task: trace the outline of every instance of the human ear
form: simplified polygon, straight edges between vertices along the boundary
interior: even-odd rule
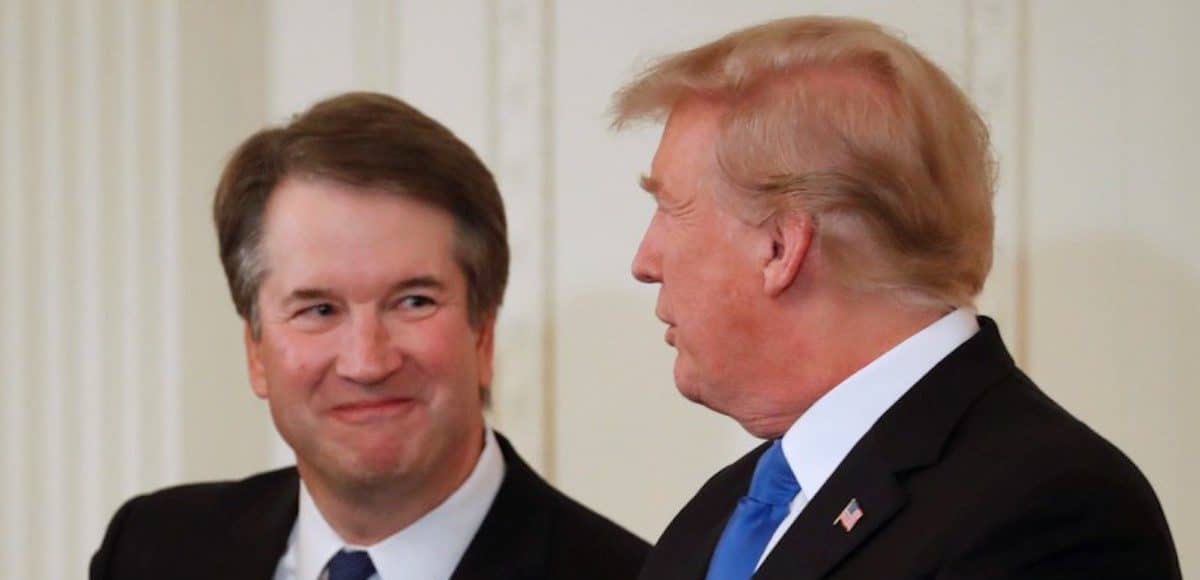
[[[480,323],[476,344],[479,377],[477,378],[480,386],[486,388],[491,386],[494,376],[494,368],[493,364],[494,354],[494,340],[495,316],[489,316]]]
[[[252,389],[256,396],[262,399],[266,399],[268,394],[266,374],[260,355],[261,344],[254,336],[250,323],[247,320],[244,324],[244,331],[243,336],[246,353],[248,370]]]
[[[770,253],[763,268],[764,291],[771,297],[777,297],[789,288],[794,283],[811,248],[814,231],[814,223],[810,215],[777,215],[762,226],[767,228],[771,246]]]

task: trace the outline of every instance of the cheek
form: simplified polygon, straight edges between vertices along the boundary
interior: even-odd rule
[[[436,379],[447,380],[460,380],[459,376],[468,376],[477,366],[474,334],[469,327],[448,317],[435,317],[409,329],[401,335],[400,347],[417,369]]]
[[[713,343],[727,350],[743,350],[751,344],[747,339],[753,336],[758,325],[755,321],[756,302],[760,297],[761,283],[754,273],[744,267],[746,262],[737,257],[726,254],[719,250],[710,248],[709,259],[693,265],[696,274],[681,291],[686,293],[685,304],[679,305],[692,311],[679,313],[681,319],[690,319],[706,342]]]
[[[328,335],[308,335],[297,333],[283,337],[279,340],[272,341],[268,350],[268,360],[265,361],[270,379],[274,382],[282,381],[293,386],[310,384],[328,368],[333,361],[336,351],[336,339]]]

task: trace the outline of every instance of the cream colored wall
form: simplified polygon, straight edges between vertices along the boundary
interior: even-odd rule
[[[1164,506],[1188,575],[1200,575],[1200,503],[1195,500],[1200,478],[1193,446],[1200,440],[1200,296],[1200,196],[1192,173],[1200,161],[1200,118],[1190,112],[1200,100],[1200,44],[1190,24],[1200,20],[1200,5],[1187,1],[1138,3],[1101,2],[1089,7],[1086,18],[1062,3],[1031,4],[1028,157],[1026,314],[1027,368],[1051,395],[1123,449],[1150,478]]]
[[[672,355],[653,316],[654,289],[633,283],[628,264],[652,208],[635,184],[654,150],[657,127],[616,136],[607,129],[608,95],[651,56],[695,45],[739,26],[797,12],[788,0],[675,2],[669,1],[450,0],[443,2],[297,0],[221,1],[0,0],[0,414],[1,570],[11,577],[77,577],[113,509],[128,495],[185,480],[237,477],[289,459],[245,382],[238,321],[229,304],[208,218],[209,195],[226,154],[245,135],[335,92],[356,88],[391,91],[445,122],[476,148],[497,174],[508,205],[514,261],[500,332],[494,423],[511,436],[530,461],[565,490],[652,540],[704,478],[754,443],[733,422],[683,402],[671,384]],[[1198,121],[1185,113],[1200,94],[1195,72],[1200,45],[1183,27],[1200,15],[1188,0],[1067,2],[989,0],[805,1],[801,10],[865,16],[899,28],[970,90],[991,124],[1001,164],[996,267],[980,306],[996,318],[1019,359],[1048,392],[1131,455],[1158,489],[1188,571],[1200,572],[1190,553],[1200,548],[1200,504],[1188,497],[1200,476],[1186,449],[1198,436],[1197,373],[1200,230],[1189,223],[1200,207],[1185,177],[1196,160]]]

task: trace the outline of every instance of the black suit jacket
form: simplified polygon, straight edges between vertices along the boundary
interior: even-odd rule
[[[887,411],[855,446],[782,537],[753,577],[757,579],[814,579],[1003,578],[1090,579],[1109,578],[1180,579],[1177,556],[1160,506],[1148,482],[1121,452],[1055,404],[1015,367],[992,320],[980,317],[981,331],[943,360]],[[766,443],[712,477],[669,525],[648,558],[641,579],[703,579],[720,534],[739,497],[745,494],[757,460],[767,447]],[[848,533],[834,521],[853,498],[861,505],[862,517]]]
[[[283,553],[298,510],[299,481],[295,468],[288,468],[233,482],[186,485],[131,499],[116,513],[90,567],[91,579],[241,579],[270,580]],[[649,545],[617,525],[568,498],[545,482],[518,456],[507,440],[497,434],[507,469],[495,501],[457,567],[451,580],[514,580],[564,578],[595,579],[633,578],[642,564]]]

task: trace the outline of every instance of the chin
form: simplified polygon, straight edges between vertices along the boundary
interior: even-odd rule
[[[372,487],[401,478],[412,470],[413,459],[410,455],[410,450],[401,444],[375,445],[338,445],[329,440],[316,445],[307,455],[308,459],[307,463],[331,483],[352,488]]]
[[[744,430],[754,437],[765,440],[769,440],[781,438],[784,433],[773,427],[750,421],[744,421],[731,416],[731,418],[734,418]]]
[[[684,376],[677,371],[674,378],[675,384],[678,392],[687,400],[691,402],[703,405],[703,397],[701,397],[699,389],[696,382],[689,377]]]
[[[714,412],[724,415],[731,416],[726,407],[722,405],[720,397],[714,397],[710,391],[707,384],[693,380],[676,380],[677,391],[687,400],[692,403],[700,405]]]
[[[406,458],[399,453],[389,454],[383,454],[378,452],[360,453],[352,463],[347,471],[364,480],[373,480],[392,477],[408,471]]]

